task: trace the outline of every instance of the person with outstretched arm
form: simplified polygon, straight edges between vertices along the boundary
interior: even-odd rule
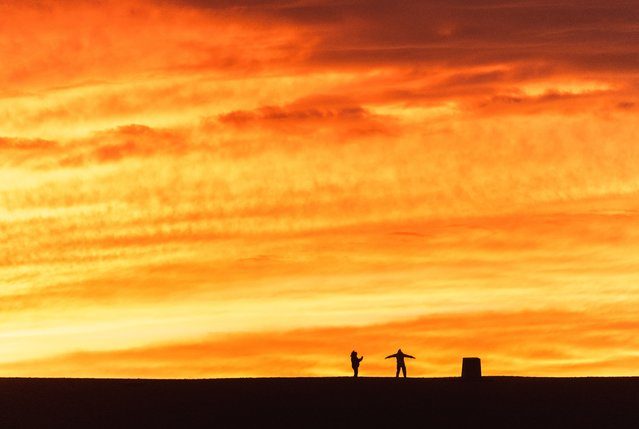
[[[354,377],[357,378],[358,376],[358,369],[360,364],[363,359],[363,355],[362,357],[358,357],[356,351],[352,351],[351,356],[350,354],[351,360],[351,362],[354,373]]]
[[[399,349],[396,354],[390,355],[385,358],[386,359],[392,358],[396,358],[397,362],[397,366],[396,377],[399,377],[400,369],[402,370],[404,378],[406,378],[406,368],[404,358],[408,358],[415,359],[415,357],[407,354],[403,353],[401,349]]]

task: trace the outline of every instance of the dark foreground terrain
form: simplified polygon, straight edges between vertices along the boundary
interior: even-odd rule
[[[471,382],[458,379],[326,378],[177,380],[39,379],[0,379],[0,428],[234,428],[241,427],[270,428],[345,427],[356,428],[399,427],[462,428],[577,428],[586,427],[609,428],[639,428],[639,378],[532,378],[486,377],[480,381]]]

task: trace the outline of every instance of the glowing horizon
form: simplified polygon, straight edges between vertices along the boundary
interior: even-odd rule
[[[360,375],[394,375],[393,363],[382,358],[400,348],[418,358],[408,363],[409,376],[458,376],[462,356],[480,356],[487,375],[634,375],[639,362],[635,309],[639,301],[639,229],[638,24],[632,1],[570,1],[557,5],[532,1],[410,1],[401,7],[385,0],[291,0],[86,2],[41,0],[32,2],[0,2],[0,286],[0,376],[162,377],[315,376],[350,374],[349,353],[354,349],[364,356]]]

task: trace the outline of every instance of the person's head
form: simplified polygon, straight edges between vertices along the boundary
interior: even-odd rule
[[[351,356],[357,356],[357,352],[353,350],[351,354]]]
[[[397,350],[399,351],[396,353],[401,354],[402,354],[402,352],[401,348]]]

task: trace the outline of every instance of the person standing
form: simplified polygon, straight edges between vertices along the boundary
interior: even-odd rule
[[[362,357],[358,357],[356,351],[352,351],[351,356],[350,354],[351,360],[351,362],[354,373],[354,377],[357,378],[358,376],[358,369],[360,364],[363,359],[363,355]]]
[[[398,349],[397,353],[392,355],[387,356],[385,359],[394,358],[396,358],[397,362],[397,366],[396,377],[399,377],[400,368],[402,370],[404,378],[406,378],[407,374],[404,358],[408,358],[415,359],[415,357],[407,354],[403,353],[401,349]]]

